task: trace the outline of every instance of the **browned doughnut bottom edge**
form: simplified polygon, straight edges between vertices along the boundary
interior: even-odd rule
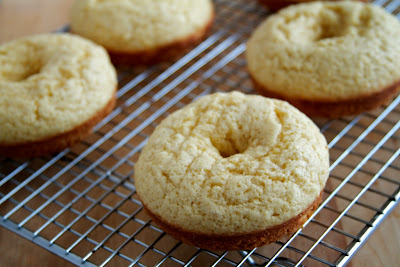
[[[253,77],[251,77],[255,89],[262,95],[267,97],[280,99],[288,102],[300,110],[308,116],[312,117],[331,118],[339,118],[344,116],[357,115],[363,112],[377,108],[391,101],[396,94],[396,93],[400,91],[400,80],[391,85],[384,88],[378,92],[366,95],[363,95],[357,98],[333,101],[319,100],[310,100],[294,98],[277,93],[270,90],[256,81]]]
[[[112,111],[116,102],[116,96],[114,94],[107,104],[91,118],[85,122],[71,130],[55,136],[41,140],[27,143],[10,145],[6,144],[0,144],[0,157],[21,158],[23,159],[47,155],[52,153],[59,152],[68,147],[82,140],[92,132],[92,128]]]
[[[205,38],[211,30],[214,20],[216,14],[213,13],[206,25],[202,28],[196,32],[189,36],[185,38],[163,46],[157,47],[153,49],[130,53],[128,52],[123,52],[108,50],[111,58],[112,63],[116,65],[128,65],[132,66],[139,65],[152,65],[161,62],[173,59],[181,55],[189,49],[192,48],[203,40],[206,39]]]
[[[285,0],[258,0],[259,3],[267,7],[269,10],[274,11],[278,11],[278,10],[290,5],[303,3],[307,2],[318,1],[316,0],[291,0],[293,1]],[[369,2],[369,0],[355,0],[353,1]],[[339,0],[330,0],[333,1],[341,1]]]
[[[168,223],[159,216],[153,213],[143,204],[145,210],[153,221],[163,229],[167,233],[186,244],[205,249],[222,251],[231,250],[247,250],[251,249],[275,242],[284,236],[289,235],[297,231],[314,212],[322,200],[322,191],[311,205],[295,217],[281,224],[270,227],[262,231],[244,234],[223,235],[213,234],[206,234],[195,232],[187,231],[178,226]]]

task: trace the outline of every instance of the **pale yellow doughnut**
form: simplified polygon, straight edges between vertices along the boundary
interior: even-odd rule
[[[185,46],[199,40],[211,26],[214,15],[214,10],[212,0],[148,0],[144,1],[140,0],[77,0],[74,4],[71,11],[71,31],[90,39],[103,46],[113,54],[124,54],[133,58],[133,62],[139,57],[140,61],[148,61],[150,59],[142,60],[143,54],[149,57],[156,53],[158,58],[163,58],[165,53],[170,53],[169,48]],[[155,61],[156,59],[152,57],[150,61]]]
[[[333,117],[356,114],[379,106],[393,96],[399,88],[398,84],[400,80],[400,23],[397,18],[375,5],[348,1],[338,2],[315,2],[288,7],[269,17],[255,30],[248,43],[247,52],[248,68],[258,90],[265,95],[281,98],[290,102],[311,116],[318,115]]]
[[[115,93],[117,86],[116,72],[110,61],[106,51],[101,47],[80,37],[67,34],[46,34],[19,39],[0,46],[0,149],[3,153],[21,145],[28,145],[47,140],[72,131],[77,131],[79,127],[84,126],[87,132],[88,122],[97,121],[112,108],[115,98]],[[25,155],[30,155],[30,151],[25,151]],[[79,131],[79,137],[85,134]]]
[[[135,166],[135,185],[141,200],[152,218],[162,226],[164,230],[187,243],[211,249],[246,249],[275,241],[283,235],[295,231],[313,211],[320,200],[320,194],[324,187],[328,177],[329,159],[326,141],[313,122],[295,108],[285,102],[237,92],[213,94],[202,98],[169,116],[156,128],[142,152]]]

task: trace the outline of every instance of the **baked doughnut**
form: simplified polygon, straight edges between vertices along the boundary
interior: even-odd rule
[[[317,1],[343,1],[341,0],[258,0],[259,3],[265,6],[270,10],[272,11],[276,11],[284,7],[295,4],[310,2]],[[370,0],[353,0],[356,1],[367,2]]]
[[[218,93],[203,97],[166,118],[153,132],[134,167],[134,176],[136,189],[145,209],[153,220],[168,233],[185,243],[206,249],[221,250],[249,249],[273,242],[297,230],[313,212],[321,201],[321,194],[328,176],[329,158],[326,140],[312,121],[287,102],[234,92],[232,93]]]
[[[19,39],[0,46],[0,156],[19,157],[29,157],[38,156],[60,151],[65,148],[80,140],[90,133],[92,127],[110,112],[114,106],[117,83],[116,72],[109,59],[107,52],[101,47],[80,37],[69,34],[46,34]]]
[[[211,0],[135,0],[128,1],[122,0],[104,0],[100,1],[84,0],[77,0],[74,4],[71,11],[71,31],[90,39],[103,46],[108,50],[114,63],[121,64],[151,64],[170,59],[182,53],[186,48],[191,47],[201,40],[211,28],[214,18],[214,8]]]
[[[266,19],[255,31],[248,42],[247,53],[248,68],[256,89],[263,95],[286,100],[310,116],[335,118],[347,115],[353,115],[378,107],[392,99],[400,89],[400,23],[396,18],[379,7],[371,4],[356,2],[342,1],[344,2],[316,2],[291,6],[282,10]]]

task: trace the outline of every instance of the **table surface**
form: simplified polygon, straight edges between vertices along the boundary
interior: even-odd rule
[[[22,36],[49,32],[62,26],[68,23],[70,6],[74,0],[0,0],[0,44]],[[347,266],[398,266],[400,259],[399,247],[400,233],[400,208],[398,205],[377,230],[361,248]],[[73,266],[61,258],[3,228],[0,228],[0,266]]]

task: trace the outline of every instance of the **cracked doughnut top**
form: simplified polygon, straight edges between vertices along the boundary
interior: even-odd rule
[[[89,120],[105,107],[114,96],[117,85],[116,72],[109,59],[107,52],[101,47],[80,37],[67,34],[44,34],[20,39],[0,45],[0,145],[10,145],[22,143],[27,143],[48,138],[71,130]]]
[[[247,52],[248,68],[255,81],[269,91],[284,96],[288,99],[296,99],[316,101],[332,101],[356,99],[378,93],[400,80],[400,24],[398,19],[380,7],[359,2],[340,1],[338,2],[316,2],[288,7],[275,14],[268,17],[254,32],[248,43]]]
[[[141,200],[147,209],[167,222],[184,230],[209,234],[220,234],[249,233],[280,224],[298,215],[317,199],[328,178],[329,158],[326,140],[317,127],[310,119],[286,102],[237,92],[230,93],[218,93],[206,96],[172,114],[162,121],[150,137],[135,166],[135,185]]]

